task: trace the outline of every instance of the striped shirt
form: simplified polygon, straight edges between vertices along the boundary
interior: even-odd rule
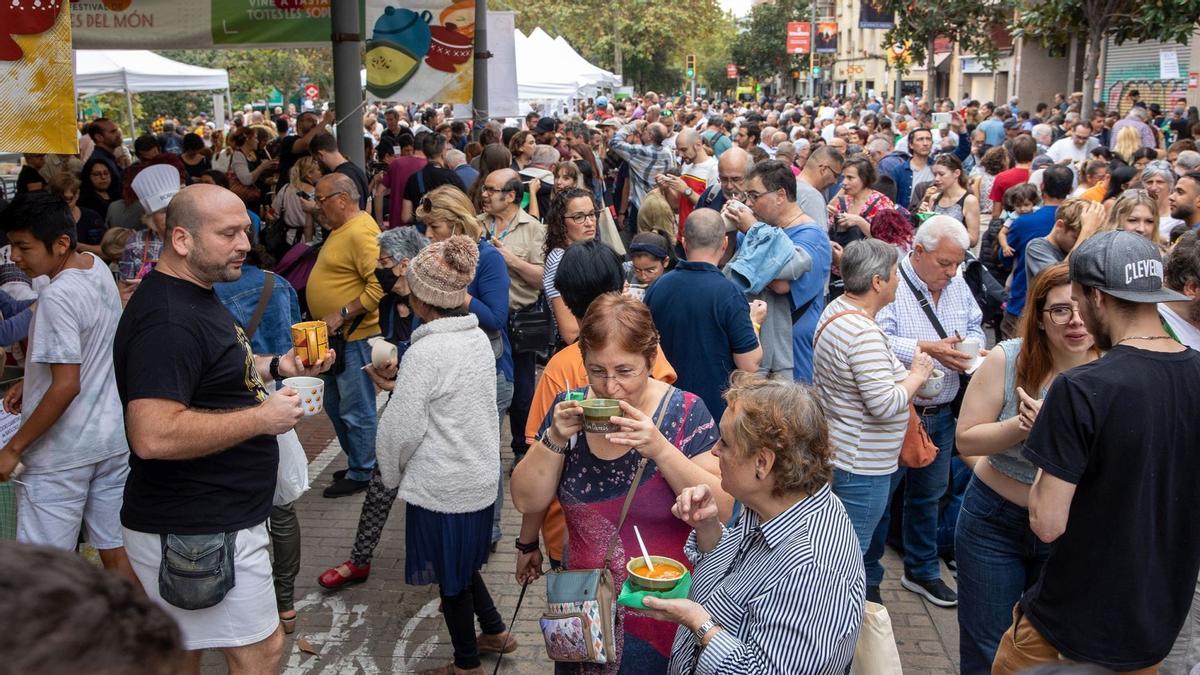
[[[960,271],[943,290],[936,304],[927,285],[915,272],[909,256],[901,261],[898,267],[916,286],[929,303],[940,323],[950,337],[957,333],[964,339],[975,338],[981,346],[987,344],[982,328],[982,313]],[[876,316],[876,321],[888,338],[891,349],[902,364],[910,365],[919,341],[937,341],[941,339],[907,283],[900,278],[894,302],[880,310]],[[919,406],[939,405],[952,402],[958,393],[959,381],[958,373],[947,368],[935,359],[933,367],[946,373],[943,390],[931,400],[919,399],[914,402]]]
[[[635,129],[634,125],[629,125],[617,131],[608,147],[619,157],[627,162],[629,167],[629,175],[632,180],[630,195],[630,201],[640,209],[647,192],[656,187],[654,176],[665,173],[675,165],[672,154],[661,146],[653,144],[637,145],[624,142],[626,135]]]
[[[565,252],[564,248],[555,248],[549,252],[544,261],[543,270],[542,290],[547,301],[548,302],[555,298],[561,297],[555,286],[557,271],[560,262]]]
[[[832,462],[835,467],[858,475],[886,475],[894,473],[907,427],[909,394],[900,384],[907,376],[907,372],[892,353],[884,333],[872,319],[864,314],[846,314],[826,323],[834,314],[857,309],[842,296],[832,301],[822,314],[817,326],[824,325],[814,349],[814,390],[827,418],[834,455]]]
[[[695,566],[689,598],[701,604],[721,628],[697,655],[698,643],[690,629],[680,626],[674,639],[669,673],[721,673],[844,674],[851,660],[863,618],[865,584],[862,557],[857,539],[843,507],[828,484],[764,523],[748,508],[733,529],[725,529],[716,548],[704,554],[698,550],[694,531],[683,550]]]

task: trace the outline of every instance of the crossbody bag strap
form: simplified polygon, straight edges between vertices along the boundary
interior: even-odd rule
[[[901,264],[898,269],[902,277],[911,290],[930,323],[942,340],[947,338],[947,334],[942,325],[936,316],[927,297],[922,293],[904,270]]]
[[[857,309],[849,309],[834,314],[828,318],[819,326],[814,335],[813,341],[815,345],[820,336],[826,327],[836,319],[845,315],[852,314],[858,314],[870,317],[864,311]]]
[[[244,331],[247,340],[252,339],[262,319],[271,296],[274,286],[274,274],[266,270],[265,273],[264,285],[252,316]]]
[[[607,569],[609,563],[615,550],[616,544],[619,538],[619,533],[623,526],[649,459],[643,455],[640,459],[631,484],[622,506],[616,528],[610,540],[604,559],[603,569]],[[668,389],[660,405],[658,414],[655,419],[655,427],[659,429],[663,418],[676,388],[669,384]]]

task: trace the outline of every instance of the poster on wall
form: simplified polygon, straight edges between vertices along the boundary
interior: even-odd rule
[[[75,124],[74,71],[71,43],[71,14],[67,0],[6,0],[0,4],[0,150],[10,152],[74,154],[79,150]]]
[[[862,0],[860,4],[859,22],[857,26],[861,29],[891,29],[895,27],[894,12],[886,8],[883,0]]]
[[[809,54],[811,47],[811,23],[807,22],[787,22],[786,52],[789,54]]]
[[[838,26],[837,22],[819,22],[817,25],[817,32],[815,38],[815,53],[833,54],[837,52],[838,44]]]
[[[446,103],[465,103],[471,100],[473,79],[474,30],[475,0],[367,0],[365,17],[368,33],[364,63],[366,70],[366,88],[370,95],[379,99],[397,101],[438,101]]]

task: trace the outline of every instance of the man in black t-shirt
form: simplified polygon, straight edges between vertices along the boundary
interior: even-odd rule
[[[446,167],[446,153],[447,147],[445,137],[437,133],[423,135],[421,141],[421,149],[428,162],[422,169],[410,176],[405,185],[401,222],[405,224],[413,222],[413,214],[425,194],[440,186],[450,184],[465,192],[466,188],[461,179],[456,173]]]
[[[332,363],[333,355],[305,370],[291,350],[284,356],[254,355],[242,328],[213,292],[212,283],[239,279],[249,244],[246,232],[251,224],[241,200],[224,188],[200,183],[180,190],[167,208],[165,242],[156,270],[142,280],[119,321],[113,344],[114,365],[131,454],[121,516],[128,556],[148,595],[178,622],[187,649],[223,648],[231,670],[242,672],[277,672],[282,648],[264,525],[272,506],[279,455],[275,436],[291,430],[303,414],[298,394],[288,387],[271,393],[273,379],[324,372]],[[194,666],[199,666],[199,651],[192,652]],[[221,591],[226,580],[233,586]]]
[[[342,173],[354,181],[358,189],[359,197],[359,208],[366,211],[367,196],[369,192],[369,184],[365,171],[348,160],[339,152],[336,139],[330,134],[319,134],[308,144],[312,154],[327,172],[333,172]]]
[[[1072,298],[1104,357],[1057,376],[1043,402],[1019,392],[1022,417],[1036,417],[1022,452],[1039,469],[1028,500],[1032,531],[1052,549],[1039,577],[1014,610],[1015,625],[1002,636],[992,673],[1015,673],[1063,658],[1122,672],[1153,672],[1171,649],[1191,606],[1200,567],[1200,530],[1194,522],[1200,507],[1198,439],[1200,435],[1200,353],[1183,347],[1165,333],[1155,305],[1186,298],[1163,287],[1163,265],[1155,244],[1134,233],[1110,231],[1090,237],[1070,255]]]
[[[332,113],[327,112],[325,118],[319,121],[315,112],[307,111],[298,116],[295,123],[295,136],[284,136],[279,142],[278,153],[279,164],[277,189],[280,189],[290,181],[290,171],[292,167],[299,158],[310,154],[309,144],[314,137],[323,132],[326,124],[335,121]]]

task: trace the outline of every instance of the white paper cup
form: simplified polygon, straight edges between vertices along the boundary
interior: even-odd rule
[[[975,338],[965,338],[954,346],[957,350],[966,354],[973,360],[979,356],[979,352],[981,348],[981,341]]]
[[[371,346],[371,357],[372,365],[376,368],[382,368],[388,363],[396,359],[398,351],[396,346],[385,339],[381,337],[368,339],[368,341]]]
[[[283,385],[294,390],[298,393],[305,416],[315,416],[323,410],[323,397],[325,385],[323,379],[312,377],[293,377],[282,380]]]
[[[931,399],[937,396],[942,390],[944,386],[944,372],[940,370],[934,369],[928,378],[917,391],[917,396],[924,399]]]

